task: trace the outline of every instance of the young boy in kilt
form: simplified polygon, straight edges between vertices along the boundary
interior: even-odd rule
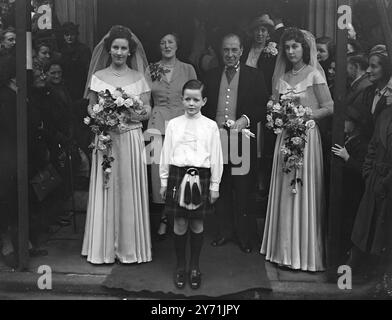
[[[167,214],[172,214],[174,218],[174,244],[177,260],[177,265],[174,275],[174,282],[177,288],[182,289],[185,285],[187,276],[186,267],[186,249],[188,229],[190,229],[190,241],[191,255],[189,267],[189,281],[192,289],[198,289],[201,284],[201,274],[199,266],[199,258],[203,242],[203,220],[205,215],[212,211],[212,204],[219,198],[219,186],[223,170],[223,158],[219,130],[216,123],[201,114],[201,109],[207,101],[205,96],[203,83],[197,80],[190,80],[184,86],[182,91],[185,114],[173,119],[168,124],[160,161],[161,195],[165,202],[165,210]]]

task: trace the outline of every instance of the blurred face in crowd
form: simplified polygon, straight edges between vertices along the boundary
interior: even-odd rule
[[[284,47],[286,55],[288,59],[292,64],[296,64],[302,61],[303,61],[303,48],[301,43],[297,42],[294,40],[289,40],[285,42]]]
[[[200,89],[187,89],[184,91],[183,98],[183,104],[185,109],[185,113],[189,116],[192,117],[200,112],[201,108],[205,105],[207,99],[202,97],[202,93]]]
[[[269,39],[269,35],[268,28],[264,26],[259,26],[254,29],[253,34],[254,38],[254,42],[257,44],[261,44],[261,45],[265,44],[268,39]]]
[[[358,66],[355,65],[351,63],[347,63],[347,75],[350,80],[355,80],[357,77],[358,70]]]
[[[325,61],[329,58],[329,54],[327,45],[325,44],[317,44],[317,57],[318,61]]]
[[[45,74],[44,74],[39,70],[35,69],[34,71],[33,69],[33,86],[36,88],[41,88],[45,87],[46,83],[46,78]]]
[[[160,48],[162,57],[168,59],[175,57],[178,48],[176,39],[174,35],[168,34],[161,39],[160,44]]]
[[[120,38],[114,40],[111,45],[110,56],[111,54],[112,61],[115,65],[120,66],[126,64],[127,59],[130,54],[129,43],[127,39],[120,39]]]
[[[16,43],[16,34],[12,32],[7,32],[4,36],[3,43],[2,41],[2,46],[7,49],[10,49],[14,47]]]
[[[380,59],[378,56],[374,55],[370,57],[369,62],[369,66],[367,70],[367,71],[369,74],[369,80],[372,82],[377,82],[383,79],[384,76],[382,67],[380,63]]]
[[[225,38],[222,43],[222,53],[224,65],[228,67],[232,67],[236,66],[240,59],[242,55],[243,51],[239,38],[235,36],[231,36]]]
[[[64,34],[64,41],[69,45],[73,45],[71,44],[75,43],[76,39],[76,34],[70,33],[71,32],[67,32],[65,33]]]
[[[327,76],[329,81],[333,81],[335,77],[336,71],[336,64],[335,62],[331,62],[331,63],[328,69],[328,74]]]
[[[49,61],[50,57],[50,48],[44,45],[39,47],[38,53],[37,55],[39,60],[45,63]]]
[[[54,64],[52,65],[51,65],[46,75],[47,77],[47,81],[52,84],[57,85],[61,83],[62,81],[62,69],[60,65]]]
[[[353,121],[349,120],[345,120],[344,125],[344,132],[345,134],[349,134],[353,132],[354,132],[355,128],[355,123]]]

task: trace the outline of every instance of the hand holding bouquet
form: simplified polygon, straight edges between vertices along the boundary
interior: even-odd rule
[[[91,130],[95,133],[97,137],[96,142],[91,144],[90,147],[96,150],[104,153],[102,165],[105,176],[105,185],[107,185],[111,171],[111,163],[115,160],[111,155],[111,150],[112,140],[110,134],[111,131],[121,130],[127,130],[129,123],[135,121],[139,121],[138,117],[147,114],[140,97],[127,94],[121,88],[117,88],[112,94],[109,90],[98,92],[98,103],[90,107],[90,117],[84,118],[84,123],[90,126]]]
[[[284,155],[283,168],[283,172],[287,174],[294,171],[294,178],[291,182],[292,190],[293,193],[297,193],[296,183],[303,184],[301,179],[297,177],[297,170],[303,167],[304,148],[307,142],[307,131],[315,127],[315,122],[312,118],[312,109],[301,105],[298,97],[292,89],[282,96],[279,102],[269,101],[267,107],[267,128],[272,129],[276,135],[280,134],[285,130],[285,142],[281,147],[280,152]]]

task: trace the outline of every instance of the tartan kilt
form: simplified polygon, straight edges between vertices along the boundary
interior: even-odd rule
[[[213,207],[209,200],[209,193],[210,181],[211,173],[209,168],[185,167],[179,167],[170,165],[169,170],[169,175],[166,196],[165,207],[164,212],[168,215],[172,215],[176,218],[180,217],[190,219],[203,219],[205,215],[213,212]],[[174,187],[176,191],[180,189],[179,188],[186,172],[190,168],[194,168],[198,169],[201,189],[201,197],[202,205],[195,210],[189,210],[185,208],[179,206],[178,202],[179,196],[179,192],[174,192]]]

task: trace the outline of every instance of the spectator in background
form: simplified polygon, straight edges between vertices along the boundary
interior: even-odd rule
[[[0,159],[0,235],[2,246],[1,251],[6,263],[10,267],[16,267],[18,262],[15,249],[17,241],[17,218],[18,214],[17,201],[17,169],[16,165],[17,161],[17,143],[16,128],[17,124],[16,105],[16,97],[17,93],[16,80],[16,61],[14,56],[9,56],[0,61],[1,76],[0,85],[0,126],[2,134],[0,136],[0,143],[3,155]],[[33,112],[29,103],[28,110],[28,173],[30,178],[36,173],[38,169],[45,161],[44,159],[46,152],[41,152],[41,148],[37,148],[36,142],[41,134],[40,129],[42,121],[39,120],[39,115]],[[30,256],[47,255],[46,251],[37,249],[37,235],[35,228],[35,218],[34,211],[30,206],[30,233],[29,252]]]
[[[355,256],[362,257],[366,254],[370,256],[366,260],[366,266],[372,257],[377,263],[377,268],[373,268],[372,272],[376,271],[376,276],[380,277],[375,294],[381,297],[392,297],[392,236],[390,231],[392,226],[392,112],[392,108],[390,107],[383,110],[377,120],[373,136],[370,142],[368,150],[363,167],[363,176],[366,181],[365,191],[360,204],[355,221],[352,236],[352,240],[355,246],[352,251],[351,260],[347,263],[357,272],[358,263],[362,260],[355,260]]]
[[[369,56],[369,66],[367,70],[369,74],[369,79],[373,84],[365,89],[358,98],[359,108],[363,108],[366,114],[368,119],[366,128],[368,136],[371,137],[373,134],[374,127],[377,120],[382,111],[392,105],[392,83],[391,79],[392,73],[392,65],[389,59],[385,45],[376,45],[371,50]]]
[[[45,78],[45,70],[44,72],[45,66],[49,63],[51,56],[51,48],[50,44],[44,41],[38,40],[37,40],[34,45],[33,62],[33,68],[37,73],[38,71],[41,73],[41,77]]]
[[[82,98],[85,87],[89,65],[91,57],[91,51],[86,45],[80,42],[78,38],[79,34],[79,26],[71,22],[67,22],[62,25],[63,40],[60,49],[63,68],[63,76],[64,82],[69,91],[70,95],[74,101]]]
[[[16,32],[15,28],[11,27],[8,27],[8,28],[0,32],[0,55],[3,55],[12,54],[15,49],[16,41]]]
[[[355,218],[364,190],[364,182],[362,178],[362,167],[367,150],[369,139],[363,133],[363,127],[366,123],[366,119],[359,109],[352,106],[348,106],[345,111],[344,131],[346,136],[344,147],[336,144],[332,147],[332,153],[343,160],[343,190],[349,190],[343,198],[343,211],[344,215],[341,228],[342,232],[342,236],[340,246],[340,259],[343,264],[348,258],[347,256],[352,246],[351,239],[351,234]]]
[[[17,160],[17,153],[16,148],[17,144],[16,127],[16,60],[10,61],[11,56],[1,60],[0,104],[0,125],[1,129],[0,142],[3,156],[0,157],[0,231],[2,246],[2,254],[7,265],[13,268],[17,266],[17,258],[14,249],[16,243],[17,221],[18,212],[17,209],[17,170],[16,166]]]
[[[369,75],[366,71],[368,68],[368,60],[365,56],[361,55],[356,55],[354,56],[349,56],[347,60],[347,76],[349,83],[347,91],[346,102],[346,106],[352,105],[355,106],[360,103],[356,100],[364,90],[372,84],[369,79]]]
[[[328,37],[321,37],[316,39],[317,53],[317,58],[319,62],[322,67],[327,78],[328,85],[330,86],[330,80],[332,80],[332,77],[327,76],[335,67],[331,67],[331,64],[335,62],[335,46],[332,39]]]

